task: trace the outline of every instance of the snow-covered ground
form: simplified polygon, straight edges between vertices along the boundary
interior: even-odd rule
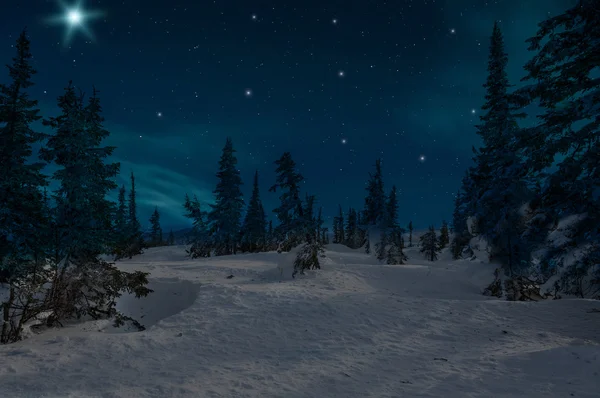
[[[183,246],[151,249],[141,256],[119,263],[123,269],[151,271],[151,287],[156,291],[145,299],[124,297],[119,303],[120,310],[139,319],[148,329],[140,333],[112,327],[103,321],[43,332],[17,344],[0,346],[0,397],[319,397],[599,397],[600,363],[600,314],[587,312],[600,306],[596,300],[561,300],[532,303],[502,301],[482,296],[480,292],[492,278],[492,265],[466,261],[451,262],[444,252],[440,261],[429,263],[414,249],[408,251],[410,265],[389,266],[377,264],[370,256],[338,245],[329,245],[323,269],[294,280],[290,279],[293,254],[270,253],[195,260],[186,259]]]

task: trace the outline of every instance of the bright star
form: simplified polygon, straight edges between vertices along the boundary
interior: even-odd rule
[[[63,2],[63,0],[57,0],[57,1],[63,10],[63,14],[53,16],[47,19],[47,22],[54,24],[61,24],[66,25],[67,29],[64,37],[63,44],[67,47],[76,29],[82,31],[88,38],[93,40],[94,38],[93,34],[86,24],[86,22],[104,15],[103,12],[96,10],[84,10],[83,5],[84,0],[77,0],[75,4],[68,5]]]
[[[340,77],[344,77],[345,76],[345,72],[342,70],[338,72],[338,76]]]
[[[346,144],[347,142],[347,141],[344,137],[341,141],[342,144]]]
[[[419,158],[420,161],[423,162],[425,161],[425,156],[423,155],[422,154]]]
[[[251,97],[252,95],[252,90],[248,89],[246,89],[245,92],[245,96],[247,97]]]
[[[251,18],[253,19],[251,20],[256,20],[257,19],[257,15],[256,14],[252,14]]]
[[[455,34],[456,32],[455,28],[451,28],[450,31],[451,34]]]
[[[82,16],[79,10],[71,10],[73,11],[69,11],[68,16],[69,21],[72,25],[76,25],[80,24],[82,20]]]
[[[337,24],[338,20],[334,18],[332,21],[333,24]]]
[[[159,118],[163,116],[163,113],[159,111],[158,113],[157,111],[157,117],[159,117]]]
[[[475,109],[471,109],[471,113],[474,114],[476,113],[476,110]]]

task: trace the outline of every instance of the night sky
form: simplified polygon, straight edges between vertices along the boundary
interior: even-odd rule
[[[0,62],[10,63],[17,35],[27,26],[38,73],[30,95],[39,100],[44,117],[57,115],[56,100],[69,80],[88,93],[94,85],[99,89],[110,137],[105,143],[117,146],[113,159],[122,163],[118,184],[126,183],[132,169],[137,177],[140,214],[145,226],[155,204],[160,210],[164,229],[188,227],[181,208],[185,192],[197,194],[201,201],[211,202],[218,159],[227,136],[232,137],[245,183],[244,192],[248,201],[254,170],[259,169],[263,202],[270,214],[278,195],[267,191],[274,181],[274,161],[285,151],[290,151],[306,181],[303,191],[316,194],[327,216],[333,216],[338,204],[363,208],[364,186],[376,158],[382,157],[387,191],[395,183],[400,191],[400,223],[413,220],[417,229],[451,219],[454,195],[471,160],[471,147],[479,144],[474,128],[483,99],[489,38],[494,20],[500,20],[509,56],[509,77],[514,84],[524,75],[522,65],[531,57],[524,40],[534,34],[538,22],[565,9],[572,0],[450,0],[442,1],[326,0],[270,1],[128,0],[84,1],[79,4],[85,18],[67,37],[68,23],[55,19],[65,16],[75,1],[29,0],[3,3],[0,30]],[[5,82],[8,76],[5,70],[0,77]]]

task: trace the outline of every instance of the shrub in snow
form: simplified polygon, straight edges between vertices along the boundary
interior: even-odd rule
[[[424,254],[429,261],[434,261],[438,259],[437,255],[440,251],[440,247],[438,238],[436,234],[434,226],[432,224],[427,232],[420,237],[420,245],[421,247],[420,252]]]
[[[298,253],[294,262],[294,270],[292,276],[293,278],[297,274],[303,275],[305,270],[316,269],[320,269],[319,257],[324,257],[324,248],[319,239],[315,239],[311,234],[307,234],[307,243],[302,246]]]

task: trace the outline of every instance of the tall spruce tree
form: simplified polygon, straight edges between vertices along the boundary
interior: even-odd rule
[[[7,343],[19,340],[25,323],[33,319],[43,311],[35,297],[44,285],[45,280],[37,276],[42,274],[50,243],[48,204],[40,187],[47,185],[45,178],[41,173],[43,165],[39,163],[29,163],[28,159],[32,153],[32,144],[43,139],[44,135],[32,129],[31,124],[40,119],[37,101],[30,99],[27,90],[33,86],[32,77],[36,72],[31,65],[30,43],[24,30],[16,41],[16,53],[11,65],[7,65],[11,82],[7,85],[0,84],[0,283],[8,283],[8,298],[2,303],[0,343]]]
[[[42,163],[29,163],[28,159],[32,154],[32,144],[43,139],[44,135],[31,129],[31,124],[40,119],[37,101],[30,99],[27,90],[33,86],[32,77],[36,72],[31,65],[30,43],[24,30],[16,41],[16,53],[11,65],[7,65],[11,84],[0,84],[0,263],[0,272],[6,281],[10,281],[12,277],[17,277],[21,271],[27,272],[25,268],[32,253],[41,242],[37,229],[31,226],[39,225],[45,216],[42,211],[43,205],[43,194],[39,187],[47,185],[45,178],[41,173]]]
[[[258,176],[259,178],[258,171],[256,171],[254,177],[253,188],[247,211],[242,227],[242,251],[253,252],[263,251],[266,244],[266,235],[267,221],[260,197],[259,183]]]
[[[380,224],[384,222],[385,214],[385,203],[386,199],[385,196],[381,163],[381,159],[377,159],[375,163],[375,171],[373,174],[369,174],[369,180],[366,187],[367,193],[365,200],[365,221],[367,225],[376,226],[381,226]]]
[[[479,233],[491,244],[493,257],[502,257],[510,270],[514,268],[514,246],[520,234],[516,227],[518,223],[518,211],[522,204],[526,202],[529,196],[524,179],[524,170],[521,152],[516,146],[519,133],[517,117],[521,117],[514,110],[514,101],[508,92],[509,84],[506,70],[508,58],[505,52],[503,37],[498,23],[496,21],[492,32],[488,65],[488,76],[484,86],[486,90],[485,101],[483,106],[484,114],[480,117],[481,123],[476,126],[478,135],[482,138],[483,144],[475,154],[475,167],[472,173],[475,195],[469,199],[473,202]]]
[[[398,216],[398,208],[397,191],[396,186],[393,186],[388,197],[386,202],[385,213],[385,227],[391,230],[394,230],[398,228],[397,220]]]
[[[414,228],[413,223],[414,222],[410,221],[407,228],[408,228],[409,234],[409,247],[411,247],[413,246],[412,241],[412,237]]]
[[[127,273],[100,259],[99,255],[108,251],[112,231],[113,204],[106,199],[106,194],[117,186],[113,179],[119,171],[119,163],[104,163],[116,148],[100,146],[109,133],[103,126],[100,103],[95,88],[85,107],[83,97],[76,94],[73,86],[70,82],[64,93],[57,99],[61,115],[43,121],[56,132],[48,140],[46,146],[40,150],[40,157],[49,162],[53,161],[59,168],[53,175],[59,186],[54,196],[56,204],[55,226],[58,238],[58,256],[61,262],[52,265],[53,276],[50,290],[45,297],[47,309],[51,314],[46,321],[48,325],[59,324],[65,319],[86,316],[94,318],[114,318],[117,325],[122,324],[125,318],[116,309],[116,298],[126,291],[134,293],[138,298],[152,292],[146,287],[148,274],[140,272]]]
[[[122,185],[119,190],[118,196],[117,207],[115,213],[115,218],[114,227],[115,231],[114,236],[114,253],[117,259],[121,258],[128,246],[129,239],[128,228],[126,194],[126,190],[124,185]]]
[[[59,187],[54,196],[57,209],[57,227],[60,232],[60,246],[62,253],[61,257],[66,257],[77,265],[93,260],[100,254],[106,251],[111,240],[113,204],[106,199],[106,194],[117,186],[113,179],[119,171],[119,163],[104,163],[106,158],[112,154],[114,147],[100,147],[103,140],[108,137],[109,132],[103,128],[100,103],[95,89],[89,100],[88,106],[84,106],[82,95],[77,95],[74,86],[70,82],[65,89],[65,93],[58,98],[58,105],[62,115],[44,120],[44,124],[55,130],[55,134],[48,139],[46,147],[40,149],[40,157],[47,162],[54,162],[59,168],[51,177],[59,183]]]
[[[161,246],[163,243],[163,236],[162,229],[160,223],[160,214],[156,206],[155,209],[151,216],[149,220],[150,222],[150,245],[155,246]]]
[[[450,243],[448,223],[444,220],[440,228],[440,233],[439,242],[440,248],[444,248]]]
[[[214,250],[216,255],[221,255],[236,254],[241,226],[241,218],[244,204],[243,195],[241,189],[242,181],[240,176],[240,172],[237,167],[237,160],[233,146],[232,140],[228,136],[219,163],[219,170],[216,175],[218,180],[217,185],[214,191],[215,197],[215,204],[211,204],[211,210],[209,214],[209,218],[213,239]]]
[[[289,152],[285,152],[280,159],[275,162],[277,166],[276,173],[276,182],[270,189],[271,192],[281,191],[280,200],[280,205],[273,210],[277,217],[279,223],[274,231],[281,250],[288,251],[306,238],[303,235],[305,224],[302,202],[300,198],[300,188],[299,184],[304,181],[304,177],[296,171],[296,165]]]
[[[536,35],[528,40],[529,50],[537,52],[525,66],[527,74],[524,80],[532,83],[519,91],[520,105],[526,105],[538,100],[544,112],[538,116],[539,123],[526,131],[519,143],[520,149],[528,155],[526,164],[529,178],[541,180],[537,211],[549,221],[575,214],[587,214],[585,220],[573,227],[573,243],[587,241],[587,247],[582,249],[578,260],[568,267],[569,276],[565,278],[564,289],[582,295],[579,280],[600,280],[600,272],[594,276],[587,275],[600,263],[600,204],[600,174],[598,164],[600,157],[600,82],[598,75],[600,64],[600,7],[597,0],[580,0],[563,13],[540,22]],[[548,253],[548,257],[540,262],[547,264],[559,264],[561,253]],[[550,267],[546,271],[551,273],[556,271]]]
[[[135,186],[135,178],[133,170],[130,175],[131,187],[129,194],[128,209],[128,245],[124,254],[130,258],[137,254],[141,254],[144,246],[143,235],[141,228],[141,224],[139,221],[137,214],[137,204],[136,199],[137,192]]]

